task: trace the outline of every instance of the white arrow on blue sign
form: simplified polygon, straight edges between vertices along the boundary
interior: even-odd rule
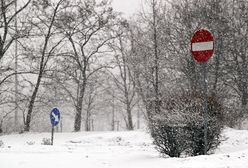
[[[52,126],[55,126],[59,123],[60,119],[60,112],[58,108],[53,108],[50,114],[50,118]]]

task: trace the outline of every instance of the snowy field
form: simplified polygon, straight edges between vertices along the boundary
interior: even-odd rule
[[[42,145],[42,138],[50,138],[50,133],[34,133],[0,136],[0,140],[5,143],[0,148],[0,168],[248,168],[248,131],[244,130],[236,130],[228,128],[224,130],[223,134],[226,140],[222,142],[219,149],[213,155],[182,158],[162,158],[154,148],[149,134],[144,131],[118,132],[106,132],[56,133],[55,136],[54,146]]]

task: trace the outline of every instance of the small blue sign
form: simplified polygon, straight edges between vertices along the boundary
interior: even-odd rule
[[[52,126],[55,126],[59,123],[60,119],[60,112],[58,108],[53,108],[50,114],[50,118]]]

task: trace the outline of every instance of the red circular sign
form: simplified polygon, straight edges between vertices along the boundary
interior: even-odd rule
[[[212,35],[208,30],[204,29],[199,29],[201,30],[196,31],[193,36],[191,40],[191,51],[194,58],[197,62],[204,62],[208,61],[209,58],[213,55],[214,51],[214,39]]]

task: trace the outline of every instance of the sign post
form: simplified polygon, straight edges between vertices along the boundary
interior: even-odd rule
[[[191,51],[193,56],[196,61],[202,64],[203,72],[203,84],[204,104],[204,110],[203,114],[204,120],[204,153],[206,156],[207,152],[208,143],[207,139],[208,115],[208,108],[207,81],[207,62],[214,52],[214,39],[212,35],[208,30],[204,29],[199,29],[201,30],[196,31],[193,36],[191,40]]]
[[[60,112],[58,108],[53,108],[50,114],[50,119],[52,127],[51,138],[51,145],[53,145],[54,133],[54,128],[57,124],[58,126],[58,124],[60,120]]]

